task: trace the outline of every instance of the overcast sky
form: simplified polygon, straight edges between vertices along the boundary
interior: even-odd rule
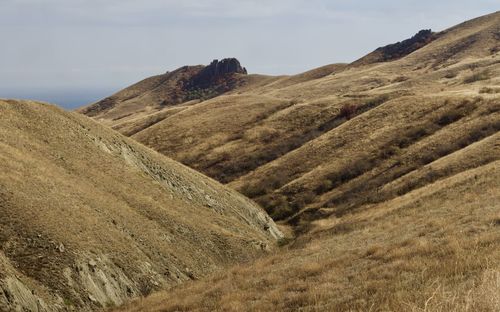
[[[499,10],[499,0],[246,0],[4,0],[0,0],[0,97],[35,98],[72,107],[94,101],[141,79],[189,64],[207,64],[214,58],[237,57],[251,73],[276,74],[293,74],[331,63],[353,61],[379,46],[408,38],[422,28],[441,30],[471,18]]]

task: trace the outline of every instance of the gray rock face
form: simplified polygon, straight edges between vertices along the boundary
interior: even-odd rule
[[[227,58],[220,61],[215,60],[207,67],[204,69],[208,72],[211,72],[212,75],[216,77],[221,76],[227,74],[233,73],[248,74],[245,68],[241,66],[240,62],[235,58]]]
[[[438,36],[429,29],[420,30],[420,31],[409,39],[408,39],[376,49],[382,53],[383,61],[388,61],[400,58],[409,54],[413,52],[426,45],[438,37]]]
[[[225,79],[229,76],[233,74],[247,74],[246,68],[242,67],[239,61],[235,58],[227,58],[220,61],[216,60],[212,61],[210,65],[209,65],[204,68],[190,80],[189,85],[190,87],[194,87],[201,88],[211,85]]]

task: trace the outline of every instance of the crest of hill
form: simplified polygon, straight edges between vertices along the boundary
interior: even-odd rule
[[[485,57],[494,54],[500,50],[500,28],[499,24],[500,16],[500,12],[496,12],[467,21],[440,32],[433,32],[429,29],[420,31],[411,38],[379,48],[362,58],[352,63],[352,66],[368,65],[376,63],[393,61],[414,54],[406,60],[414,63],[418,62],[424,65],[432,60],[432,66],[437,67],[441,65],[451,65],[465,58],[480,57]]]
[[[172,106],[191,101],[205,100],[227,92],[242,84],[247,71],[236,58],[228,58],[220,61],[215,60],[207,66],[185,66],[171,72],[148,78],[96,103],[80,109],[79,112],[89,116],[103,120],[117,121],[133,115],[148,114]]]
[[[377,49],[373,52],[356,61],[351,65],[365,65],[373,63],[391,61],[401,58],[417,50],[431,42],[440,36],[429,29],[420,31],[412,37],[403,41],[388,45]]]
[[[200,174],[78,114],[64,111],[51,105],[28,101],[0,100],[0,310],[46,311],[95,310],[102,307],[119,305],[129,298],[148,294],[155,290],[166,289],[188,280],[196,279],[235,263],[247,260],[271,250],[281,234],[267,214],[251,201],[215,181]]]

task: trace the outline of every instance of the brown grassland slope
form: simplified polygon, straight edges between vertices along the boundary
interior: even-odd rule
[[[204,100],[209,99],[228,92],[246,83],[247,70],[234,58],[228,58],[220,61],[214,60],[210,65],[185,66],[171,72],[151,77],[143,80],[102,100],[80,109],[78,111],[108,124],[130,124],[132,120],[137,129],[130,133],[125,130],[121,132],[130,135],[164,119],[171,114],[163,114],[171,107],[181,104],[188,105],[188,103],[194,104]],[[139,117],[146,119],[140,122],[136,121]],[[161,114],[154,114],[163,110]]]
[[[242,262],[272,250],[276,240],[282,236],[273,222],[261,208],[236,192],[81,115],[64,111],[51,105],[26,101],[0,100],[0,311],[21,311],[94,310],[102,307],[119,305],[130,297],[146,295],[155,290],[165,289],[185,281],[196,279],[232,264]]]
[[[146,116],[132,114],[123,120],[98,119],[142,143],[228,185],[259,202],[274,219],[298,223],[301,219],[320,218],[327,212],[339,215],[368,203],[375,203],[396,197],[428,183],[492,161],[497,156],[485,153],[473,162],[465,162],[438,172],[426,171],[428,165],[500,131],[499,103],[500,85],[500,13],[496,12],[461,24],[438,33],[421,32],[411,39],[378,49],[361,63],[330,65],[295,76],[287,77],[246,76],[242,85],[223,95],[201,102],[188,102],[158,111]],[[383,52],[390,56],[382,58],[377,55]]]
[[[312,230],[275,254],[258,260],[251,265],[241,265],[199,281],[188,282],[170,292],[161,292],[133,302],[117,310],[130,312],[135,311],[356,311],[490,311],[500,311],[500,193],[498,187],[500,179],[500,160],[454,175],[383,203],[372,205],[362,212],[338,218],[323,219],[312,224]],[[458,155],[448,156],[453,164],[461,157],[468,158],[481,153],[484,146],[495,146],[496,153],[500,152],[499,135],[471,145]]]
[[[189,103],[153,125],[147,125],[144,119],[131,120],[127,127],[143,128],[131,137],[208,175],[257,200],[277,220],[290,225],[297,237],[289,242],[282,240],[282,249],[251,264],[240,265],[198,281],[190,281],[169,292],[160,292],[117,309],[125,311],[500,311],[500,15],[499,11],[436,33],[424,32],[408,41],[378,49],[361,62],[326,67],[293,77],[247,76],[246,84],[226,94],[198,103]]]

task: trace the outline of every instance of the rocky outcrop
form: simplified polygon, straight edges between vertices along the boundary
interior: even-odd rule
[[[227,58],[220,61],[214,60],[211,64],[207,66],[189,80],[188,87],[191,88],[205,88],[217,84],[226,80],[234,74],[247,74],[246,68],[242,67],[239,61],[235,58]]]
[[[197,75],[196,78],[210,80],[219,78],[229,74],[237,73],[242,74],[247,74],[246,68],[242,67],[239,61],[235,58],[227,58],[220,61],[214,60]]]
[[[141,112],[148,106],[156,110],[160,110],[170,106],[177,105],[192,100],[206,100],[232,90],[244,83],[241,75],[246,75],[247,71],[236,58],[227,58],[220,61],[215,60],[208,65],[184,66],[173,71],[161,75],[150,77],[139,82],[104,99],[85,107],[78,109],[78,112],[97,119],[121,120],[125,117],[134,115],[130,108],[134,108],[137,112]]]
[[[377,49],[376,51],[382,52],[383,61],[387,61],[397,59],[407,55],[411,53],[424,46],[436,38],[430,28],[425,30],[421,30],[411,38],[392,44]]]
[[[403,41],[377,48],[376,50],[362,58],[352,63],[351,65],[365,65],[380,62],[384,62],[396,60],[401,58],[423,47],[439,37],[439,34],[431,31],[431,29],[425,29],[421,30],[412,37]]]

